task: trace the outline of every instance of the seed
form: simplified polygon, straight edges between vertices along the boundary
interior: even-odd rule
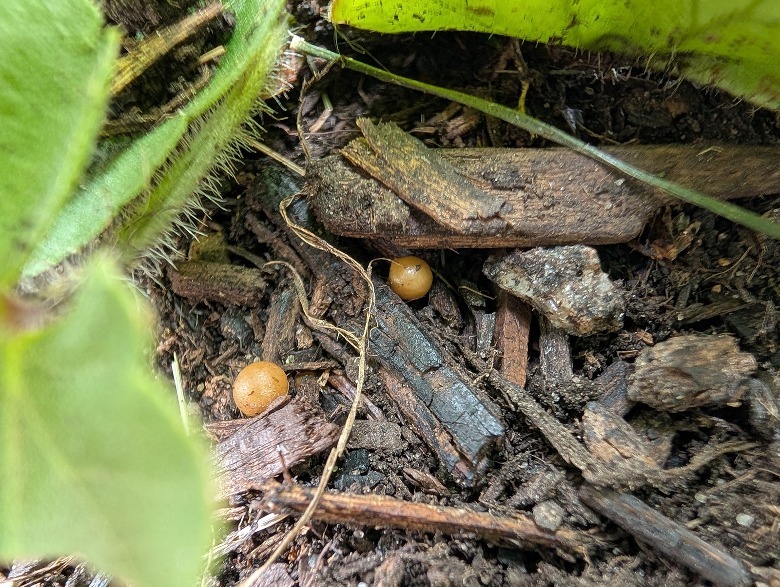
[[[284,371],[276,364],[265,361],[259,361],[248,365],[239,372],[233,384],[233,399],[239,410],[246,416],[250,417],[258,415],[265,411],[271,404],[275,400],[286,395],[289,388],[287,377]]]
[[[424,297],[430,290],[433,279],[432,272],[428,263],[416,256],[406,256],[391,261],[388,280],[391,288],[400,298],[406,301],[411,301]]]

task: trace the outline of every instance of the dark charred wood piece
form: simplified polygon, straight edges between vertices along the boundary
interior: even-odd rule
[[[497,415],[497,409],[455,370],[453,360],[421,328],[408,306],[384,285],[376,282],[376,310],[377,326],[371,332],[371,350],[381,363],[380,372],[391,396],[408,422],[440,459],[459,484],[470,488],[477,481],[480,473],[487,467],[489,454],[503,438],[504,427]]]

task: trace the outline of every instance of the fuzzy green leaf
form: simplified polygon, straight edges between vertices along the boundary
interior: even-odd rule
[[[467,30],[512,36],[531,41],[558,42],[577,48],[596,51],[608,50],[636,57],[646,56],[654,67],[664,69],[674,65],[685,76],[700,83],[718,86],[736,95],[768,108],[780,109],[780,73],[777,64],[780,59],[780,4],[775,0],[638,0],[629,3],[622,0],[582,0],[575,2],[540,0],[420,0],[385,2],[378,0],[334,0],[330,16],[333,22],[386,33],[440,30]]]
[[[251,117],[256,111],[263,92],[269,88],[277,61],[288,38],[288,26],[284,0],[231,0],[225,4],[234,11],[237,25],[232,37],[238,40],[212,82],[196,100],[196,104],[210,95],[215,87],[220,88],[229,83],[228,89],[217,103],[193,123],[190,131],[180,145],[176,155],[157,177],[155,186],[134,204],[117,236],[120,247],[129,256],[128,261],[141,256],[150,249],[163,243],[163,237],[180,217],[196,203],[203,183],[217,169],[230,170],[230,161],[248,128],[251,135],[253,127]]]
[[[0,160],[0,288],[14,282],[27,257],[38,243],[56,215],[72,192],[90,156],[107,104],[114,59],[118,51],[118,34],[104,28],[101,15],[91,0],[3,0],[0,4]]]
[[[120,217],[123,209],[135,201],[135,209],[127,218],[134,225],[124,232],[123,241],[132,241],[130,257],[141,253],[143,248],[157,243],[186,206],[194,200],[191,196],[213,165],[218,155],[235,137],[241,124],[249,117],[260,93],[270,85],[269,79],[287,36],[287,26],[283,0],[227,0],[225,4],[235,17],[236,25],[230,40],[225,45],[225,54],[210,81],[176,116],[149,133],[136,139],[107,165],[85,181],[59,217],[24,269],[25,276],[34,276],[84,248]],[[135,200],[142,194],[149,194],[154,183],[168,184],[148,199]],[[243,85],[227,105],[219,102],[239,83]],[[204,134],[204,119],[212,119],[211,130]],[[221,110],[223,120],[216,122],[213,110]],[[241,79],[249,75],[257,82],[248,85]],[[226,109],[231,121],[224,121]]]
[[[44,329],[0,336],[0,472],[0,558],[80,554],[102,570],[128,580],[141,587],[192,586],[201,571],[211,535],[210,518],[211,489],[205,448],[185,435],[170,391],[149,372],[149,357],[142,350],[151,348],[149,334],[150,313],[105,258],[90,264],[85,280],[61,319]]]

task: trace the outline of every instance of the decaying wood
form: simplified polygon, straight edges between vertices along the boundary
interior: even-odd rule
[[[451,535],[475,534],[484,539],[506,544],[538,545],[565,549],[574,552],[583,550],[582,544],[587,542],[585,536],[567,529],[560,529],[554,532],[538,527],[530,517],[519,513],[511,517],[501,517],[464,508],[437,506],[401,500],[384,496],[372,495],[360,495],[327,492],[323,496],[313,517],[325,522],[387,528],[398,528],[416,531],[429,532],[433,531]],[[265,487],[264,505],[273,512],[303,512],[311,500],[312,492],[299,486],[269,485]]]
[[[648,475],[660,468],[659,464],[654,460],[651,448],[644,443],[632,426],[621,417],[597,402],[590,402],[586,405],[582,418],[582,433],[584,444],[592,455],[608,466],[622,466],[626,464],[637,470],[645,470]]]
[[[303,262],[291,246],[284,241],[278,232],[273,231],[263,224],[257,216],[250,212],[245,216],[245,224],[255,236],[259,242],[269,245],[272,249],[277,260],[283,260],[291,264],[302,277],[307,277],[309,273],[308,267]]]
[[[218,481],[220,499],[254,488],[280,474],[287,468],[334,446],[338,438],[339,428],[328,422],[310,407],[301,402],[294,400],[277,410],[250,419],[230,436],[216,445],[214,449],[214,458]]]
[[[539,344],[540,352],[540,366],[544,380],[547,385],[560,386],[568,384],[574,376],[569,338],[566,332],[555,326],[544,316],[540,316],[539,320],[540,330]]]
[[[208,300],[238,305],[252,305],[257,302],[267,287],[267,283],[263,273],[258,269],[226,264],[195,261],[185,261],[177,264],[175,268],[169,268],[168,273],[173,291],[178,295],[196,301]]]
[[[705,579],[717,585],[730,586],[750,585],[750,576],[742,564],[723,550],[707,543],[679,524],[654,510],[632,495],[620,494],[610,490],[583,486],[579,492],[579,498],[635,537],[651,546],[671,559],[695,572]]]
[[[501,355],[498,365],[499,370],[504,377],[521,387],[525,387],[527,372],[529,337],[531,322],[531,307],[501,289],[497,297],[496,325],[494,338]]]
[[[357,391],[355,386],[349,379],[344,372],[340,370],[330,372],[328,379],[328,383],[338,391],[347,399],[349,403],[353,402]],[[380,408],[364,394],[362,397],[362,403],[370,419],[385,421],[386,417]]]
[[[576,336],[585,336],[600,332],[610,332],[618,330],[622,327],[625,310],[624,292],[602,269],[598,253],[593,247],[582,245],[551,247],[538,247],[525,251],[513,251],[508,254],[494,254],[483,265],[483,273],[499,287],[529,304],[547,318],[553,326]]]
[[[262,360],[277,363],[283,363],[283,359],[294,348],[295,340],[295,327],[300,307],[294,287],[283,287],[274,292],[268,312],[269,317],[261,347],[262,351]]]
[[[387,392],[388,396],[392,398],[404,420],[417,435],[436,455],[439,461],[457,483],[469,487],[473,485],[478,478],[479,474],[485,470],[488,463],[483,459],[476,465],[464,458],[455,445],[441,422],[433,416],[417,395],[414,388],[408,384],[400,373],[393,369],[380,369],[379,374]]]
[[[334,233],[354,237],[382,237],[408,248],[491,248],[575,244],[604,244],[626,242],[634,238],[657,209],[673,201],[667,196],[579,154],[566,149],[426,149],[424,158],[402,157],[386,163],[365,164],[369,174],[353,167],[341,156],[328,157],[309,163],[305,191],[324,226]],[[780,193],[780,170],[776,164],[779,150],[773,147],[727,146],[712,147],[667,145],[608,147],[604,151],[627,162],[720,199],[748,197]],[[466,178],[474,190],[458,191],[448,178],[453,176]],[[353,152],[362,149],[347,147],[346,152],[355,160]],[[421,160],[436,162],[419,170]],[[487,207],[483,193],[494,203]],[[442,168],[447,170],[443,178],[437,171]],[[402,142],[417,141],[409,137]]]
[[[461,349],[468,360],[487,376],[491,384],[503,393],[510,403],[526,417],[530,424],[537,428],[565,461],[579,469],[585,479],[596,485],[630,486],[636,484],[641,484],[644,480],[628,474],[628,471],[621,471],[619,467],[609,470],[590,454],[584,446],[578,442],[565,426],[548,413],[522,388],[501,376],[497,371],[489,368],[473,353],[465,349]]]
[[[602,390],[602,395],[599,400],[600,404],[614,413],[622,417],[626,415],[635,404],[627,397],[628,379],[632,370],[632,366],[622,360],[618,360],[607,367],[601,375],[597,378],[596,383]]]
[[[477,481],[479,475],[488,465],[488,455],[503,438],[505,428],[495,413],[499,411],[453,368],[452,359],[425,333],[408,307],[386,285],[376,282],[376,326],[371,332],[371,350],[381,363],[380,372],[388,391],[409,424],[438,456],[456,481],[463,486],[470,487]]]
[[[405,133],[392,123],[374,125],[369,119],[357,119],[357,124],[365,137],[350,142],[341,152],[344,157],[389,188],[407,203],[448,228],[458,231],[466,230],[472,233],[477,226],[489,234],[496,234],[504,231],[508,225],[501,217],[506,205],[502,200],[492,197],[469,182],[452,167],[423,145],[420,141]],[[459,194],[455,199],[450,194]]]
[[[709,405],[720,405],[740,401],[748,388],[745,384],[757,367],[756,359],[751,354],[740,351],[735,339],[728,335],[684,335],[671,338],[652,347],[643,350],[635,364],[635,370],[629,379],[628,396],[631,400],[641,402],[661,410],[676,412]]]
[[[708,446],[692,457],[687,465],[669,470],[656,470],[641,466],[637,466],[631,461],[612,463],[608,466],[597,459],[579,442],[565,426],[548,413],[523,389],[505,378],[497,371],[491,368],[475,353],[461,346],[461,351],[471,365],[487,377],[490,383],[505,396],[508,401],[525,416],[529,423],[541,432],[544,437],[566,462],[578,468],[585,480],[594,485],[633,490],[647,484],[657,487],[663,487],[695,472],[722,454],[747,450],[756,447],[756,443],[737,442]]]

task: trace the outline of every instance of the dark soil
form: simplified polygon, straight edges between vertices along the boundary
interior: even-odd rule
[[[473,538],[387,529],[313,523],[281,560],[296,585],[697,585],[698,577],[570,499],[580,481],[533,428],[488,386],[484,388],[502,408],[508,435],[482,482],[470,491],[458,487],[398,414],[371,365],[366,393],[389,421],[401,424],[405,449],[350,450],[330,486],[351,492],[381,494],[442,505],[466,506],[503,515],[532,511],[537,503],[552,499],[566,510],[564,524],[590,537],[587,558],[571,558],[548,549],[508,548]],[[529,113],[597,144],[725,143],[775,145],[780,137],[777,115],[719,93],[653,72],[615,56],[583,53],[560,47],[520,44],[523,63],[511,61],[512,40],[462,33],[389,37],[360,33],[352,42],[366,52],[358,57],[412,78],[474,93],[508,105],[517,105],[523,80],[530,84],[525,105]],[[761,373],[778,394],[776,369],[780,366],[776,321],[780,248],[777,244],[694,207],[676,206],[662,210],[635,242],[598,248],[604,269],[623,286],[628,306],[624,328],[615,334],[572,339],[574,368],[580,385],[549,390],[539,370],[536,326],[532,332],[528,389],[548,411],[578,435],[584,405],[599,396],[599,389],[588,385],[616,361],[632,361],[642,349],[680,333],[733,333],[761,365]],[[627,417],[637,430],[665,437],[671,443],[666,468],[684,465],[706,444],[738,440],[758,441],[756,448],[722,457],[665,489],[645,488],[635,493],[650,506],[750,565],[780,568],[778,529],[780,458],[778,447],[749,424],[744,405],[669,414],[638,406]],[[360,134],[354,123],[358,115],[396,123],[433,147],[491,146],[538,147],[548,143],[523,131],[452,104],[335,68],[300,96],[300,83],[275,105],[275,116],[264,119],[267,144],[302,165],[306,164],[294,125],[300,108],[304,129],[321,126],[305,136],[312,159],[331,154]],[[285,272],[269,277],[273,284],[252,307],[227,307],[213,303],[192,305],[164,289],[154,289],[165,327],[159,360],[164,369],[177,350],[193,401],[198,401],[206,421],[238,417],[229,395],[233,376],[248,362],[262,356],[263,331],[276,293],[289,286]],[[226,183],[228,211],[215,211],[208,228],[223,231],[227,240],[269,260],[278,255],[248,232],[244,220],[248,210],[258,212],[270,230],[281,230],[275,214],[263,215],[269,162],[247,153],[236,184]],[[229,553],[217,572],[218,584],[234,585],[262,564],[294,522],[289,521],[256,534]],[[480,271],[489,251],[419,251],[451,285],[469,284],[487,296],[483,312],[493,312],[492,288]],[[442,316],[423,301],[411,305],[430,330],[464,338],[474,332],[469,302],[456,292],[454,316]],[[345,344],[337,355],[303,336],[281,352],[280,361],[336,360],[349,374],[354,366],[343,361],[352,354]],[[350,402],[327,384],[314,396],[333,422],[342,423]],[[238,529],[263,516],[258,493],[237,496],[232,503]],[[388,254],[388,246],[336,238],[332,243],[362,262]],[[298,6],[304,35],[321,45],[333,45],[330,27]],[[290,471],[298,484],[316,484],[322,471],[324,456]],[[435,475],[447,490],[428,491],[402,472],[407,468]],[[777,197],[742,203],[761,214],[778,208]],[[356,323],[334,306],[328,318],[340,325]],[[341,40],[339,50],[354,54],[351,44]],[[326,96],[334,109],[322,120]],[[543,481],[559,470],[566,473],[555,482]],[[303,385],[312,378],[300,373],[295,381]],[[293,394],[307,393],[305,387],[293,387]],[[729,310],[709,312],[721,303]],[[579,120],[573,129],[566,120]]]
[[[486,382],[477,383],[501,410],[508,433],[481,482],[471,489],[459,487],[401,417],[370,362],[365,394],[388,420],[402,427],[402,446],[349,449],[330,485],[331,489],[488,511],[501,516],[532,512],[539,502],[553,501],[564,509],[563,526],[582,533],[587,553],[576,556],[553,549],[503,546],[472,537],[336,524],[313,521],[281,559],[292,585],[660,585],[703,585],[700,578],[579,503],[574,492],[583,481],[577,470],[566,464],[540,434]],[[339,41],[338,50],[412,78],[476,94],[515,107],[527,81],[526,112],[595,144],[698,144],[777,145],[780,141],[779,116],[721,93],[645,69],[634,61],[546,45],[519,44],[519,54],[507,38],[461,33],[391,37],[361,33]],[[539,366],[538,325],[532,326],[527,389],[544,408],[579,438],[584,407],[602,393],[593,382],[615,361],[633,362],[643,349],[681,333],[732,333],[759,364],[759,377],[780,397],[777,309],[780,298],[780,244],[697,208],[681,205],[664,208],[631,243],[597,247],[604,271],[623,288],[628,306],[623,329],[612,334],[570,339],[577,386],[549,388]],[[668,441],[667,469],[684,465],[705,446],[734,441],[755,441],[754,448],[724,455],[664,488],[645,486],[634,493],[648,505],[752,567],[769,567],[780,573],[780,444],[772,431],[755,424],[744,404],[667,413],[638,405],[625,417],[638,432]],[[313,77],[306,66],[292,89],[273,103],[274,115],[263,118],[266,144],[301,166],[306,163],[294,120],[300,109],[305,133],[311,158],[332,154],[360,134],[354,122],[358,116],[394,122],[432,147],[549,147],[545,140],[475,112],[335,67],[301,94],[301,83]],[[184,300],[173,293],[165,276],[145,284],[161,316],[157,363],[167,374],[175,351],[183,370],[185,390],[206,423],[240,417],[231,399],[232,380],[243,366],[263,356],[271,305],[291,285],[289,272],[276,268],[266,272],[268,286],[250,306]],[[203,215],[203,230],[266,260],[279,259],[279,246],[260,242],[245,222],[250,212],[285,244],[289,241],[279,217],[267,206],[269,192],[301,181],[263,156],[246,152],[234,180],[224,179],[224,205]],[[423,299],[411,305],[425,327],[449,340],[467,341],[474,332],[473,304],[458,287],[465,284],[483,294],[481,312],[495,312],[494,289],[480,269],[491,250],[436,250],[415,252],[430,261],[453,302],[446,317]],[[263,563],[296,520],[291,517],[240,542],[215,567],[211,585],[235,585]],[[333,370],[354,374],[354,352],[340,339],[326,348],[297,317],[292,339],[276,347],[280,364],[329,361]],[[342,425],[351,402],[330,384],[316,385],[323,371],[292,372],[291,394],[315,401],[329,420]],[[316,2],[301,2],[290,8],[307,40],[333,48],[333,29],[318,17]],[[259,491],[234,496],[224,514],[231,530],[246,527],[265,515]],[[332,244],[363,263],[394,252],[392,245],[333,238]],[[337,291],[324,318],[355,331],[360,318]],[[312,486],[321,478],[325,453],[289,471],[297,484]],[[780,197],[767,197],[739,203],[760,213],[779,215]],[[425,487],[407,471],[433,475],[444,487]],[[229,262],[250,267],[245,259],[230,251]],[[324,117],[326,98],[333,111]],[[465,366],[456,346],[449,346]]]
[[[469,492],[456,486],[442,470],[435,456],[413,435],[371,371],[366,393],[390,421],[401,424],[406,449],[351,450],[330,486],[444,505],[467,505],[505,515],[532,510],[536,503],[552,498],[566,509],[565,525],[598,536],[585,559],[571,560],[552,551],[504,548],[476,539],[394,530],[313,523],[282,559],[294,582],[311,585],[553,585],[573,584],[684,585],[697,579],[603,519],[589,518],[569,503],[569,487],[580,482],[527,422],[504,405],[508,434],[482,484]],[[508,105],[517,104],[523,80],[529,82],[526,111],[552,124],[568,129],[567,118],[581,121],[573,131],[592,143],[686,143],[777,144],[780,134],[776,115],[608,55],[585,54],[558,47],[521,45],[522,63],[512,62],[511,40],[459,33],[390,37],[362,34],[352,41],[367,52],[362,56],[402,75],[480,95]],[[584,381],[594,380],[614,361],[632,360],[643,347],[682,332],[732,332],[770,375],[780,364],[775,315],[779,285],[777,273],[779,246],[710,214],[683,205],[663,210],[636,242],[598,248],[604,269],[623,285],[629,303],[624,329],[614,334],[573,340],[574,371]],[[540,138],[457,106],[336,68],[301,96],[297,85],[265,121],[268,145],[301,165],[305,164],[294,118],[302,107],[303,129],[309,129],[322,115],[325,95],[334,108],[317,132],[305,135],[313,159],[332,153],[359,134],[354,121],[359,115],[394,122],[435,147],[488,146],[516,147],[547,146]],[[780,549],[777,531],[780,463],[776,446],[762,441],[760,447],[723,457],[666,490],[644,489],[636,494],[657,510],[751,565],[779,567]],[[207,421],[238,417],[229,395],[233,377],[247,363],[259,357],[270,305],[289,278],[281,271],[270,278],[274,285],[251,307],[226,307],[213,303],[192,305],[163,288],[155,291],[166,329],[159,358],[164,369],[177,350],[185,376],[185,385]],[[628,417],[635,427],[667,435],[672,444],[667,467],[683,465],[702,445],[730,440],[758,440],[741,407],[666,414],[638,407]],[[248,211],[265,209],[254,199],[267,190],[268,162],[247,153],[235,187],[226,182],[228,211],[215,211],[208,228],[223,231],[227,240],[269,260],[277,256],[247,231],[243,219]],[[547,390],[539,372],[537,351],[532,350],[528,388],[545,408],[577,434],[584,404],[598,396],[592,388]],[[219,584],[234,585],[262,563],[292,524],[289,520],[245,540],[228,555],[217,573]],[[480,270],[489,251],[444,251],[421,252],[450,284],[469,283],[488,296],[494,293]],[[422,301],[412,306],[433,330],[443,329],[458,337],[470,331],[468,303],[459,297],[456,319],[446,323]],[[313,343],[298,340],[282,352],[281,361],[343,359]],[[255,508],[260,495],[238,495],[232,504],[239,529],[266,513]],[[327,385],[319,391],[320,406],[340,424],[350,403]],[[333,41],[329,27],[298,9],[306,37],[327,46]],[[402,473],[406,467],[436,475],[448,491],[428,494]],[[674,258],[652,258],[644,254],[654,245],[669,245],[687,231],[693,231],[691,242]],[[362,262],[386,254],[369,243],[339,240],[333,243]],[[313,459],[290,472],[299,484],[317,483],[324,459]],[[551,470],[566,471],[566,482],[550,484],[533,500],[521,497]],[[739,311],[712,316],[695,312],[725,299],[745,302]],[[762,213],[777,207],[777,198],[744,203]],[[738,524],[739,514],[753,516],[749,527]],[[338,49],[351,54],[351,44],[341,41]],[[271,230],[278,230],[273,216],[265,221]],[[339,324],[338,311],[327,317]]]

